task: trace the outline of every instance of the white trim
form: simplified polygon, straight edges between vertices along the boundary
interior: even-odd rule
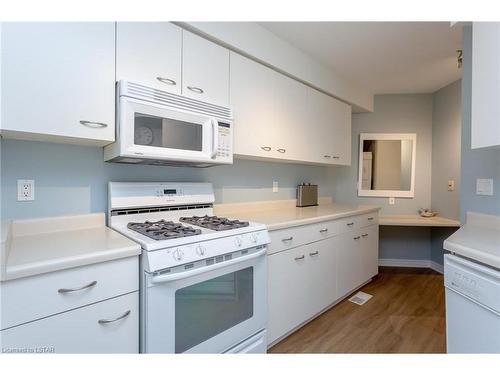
[[[416,143],[417,137],[416,133],[360,133],[360,137],[358,157],[358,181],[357,186],[358,192],[358,196],[363,197],[383,197],[406,198],[414,198],[416,167]],[[363,190],[362,187],[363,153],[363,140],[412,140],[412,169],[410,190]]]
[[[429,268],[439,273],[443,273],[443,265],[440,264],[431,260],[423,259],[379,259],[378,263],[380,267],[381,266],[394,267],[406,267],[425,268]]]

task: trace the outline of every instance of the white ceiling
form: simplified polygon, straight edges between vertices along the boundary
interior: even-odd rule
[[[457,69],[456,50],[462,47],[462,31],[460,26],[450,27],[450,22],[260,22],[259,24],[341,75],[376,94],[399,93],[432,93],[461,77],[461,69]]]

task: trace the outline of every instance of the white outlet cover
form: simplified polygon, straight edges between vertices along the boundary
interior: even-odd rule
[[[273,185],[272,190],[273,193],[277,193],[279,189],[278,185],[278,181],[273,181]]]
[[[395,203],[395,199],[394,197],[390,197],[389,200],[389,205],[394,205]]]
[[[20,201],[32,201],[34,200],[35,186],[35,181],[33,180],[17,180],[17,200]]]
[[[477,179],[476,182],[476,194],[479,195],[483,195],[492,196],[493,194],[493,179]]]

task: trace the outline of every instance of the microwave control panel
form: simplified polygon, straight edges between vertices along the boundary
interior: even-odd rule
[[[218,140],[217,159],[226,159],[228,162],[232,162],[232,124],[225,122],[218,122]]]

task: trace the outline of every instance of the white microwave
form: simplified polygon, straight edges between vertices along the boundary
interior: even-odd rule
[[[183,165],[203,167],[219,164],[233,164],[233,134],[232,111],[228,108],[188,98],[126,81],[119,81],[117,87],[117,114],[116,141],[104,147],[104,159],[108,161],[126,163],[162,165]]]

